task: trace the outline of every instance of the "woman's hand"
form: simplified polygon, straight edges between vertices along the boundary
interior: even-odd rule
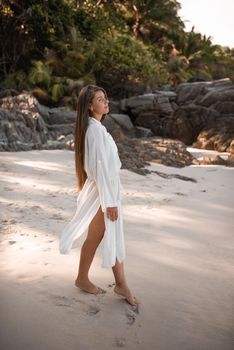
[[[108,207],[107,209],[106,207],[107,218],[108,218],[112,221],[114,221],[118,219],[118,208],[116,207]]]

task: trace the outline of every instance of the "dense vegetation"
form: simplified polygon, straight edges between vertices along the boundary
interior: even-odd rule
[[[83,83],[93,82],[104,86],[112,97],[125,97],[140,91],[156,88],[164,84],[177,84],[190,78],[215,79],[226,77],[234,79],[234,49],[213,45],[210,38],[195,32],[185,32],[183,23],[178,14],[180,6],[179,2],[175,0],[124,0],[120,1],[96,0],[23,0],[19,1],[9,0],[2,0],[0,4],[0,72],[1,90],[8,89],[19,91],[26,90],[32,90],[39,100],[49,105],[67,105],[74,106],[79,88]]]

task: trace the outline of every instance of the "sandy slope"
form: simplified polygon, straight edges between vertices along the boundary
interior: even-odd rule
[[[186,181],[175,178],[164,178],[154,174],[143,176],[121,169],[121,178],[123,186],[123,212],[127,254],[125,268],[130,287],[141,301],[138,314],[120,297],[114,294],[111,286],[114,280],[111,270],[101,268],[102,244],[98,249],[90,271],[90,277],[93,282],[107,290],[107,294],[96,296],[78,290],[74,285],[79,259],[79,248],[73,249],[70,255],[60,255],[58,249],[58,238],[64,225],[71,217],[75,210],[76,201],[73,152],[64,150],[0,153],[1,204],[1,229],[0,262],[1,292],[0,299],[1,321],[0,334],[1,350],[110,350],[119,348],[153,350],[233,350],[234,330],[234,294],[233,207],[234,169],[218,166],[194,166],[178,169],[152,164],[151,169],[170,174],[180,174],[194,179],[198,182]],[[85,238],[81,237],[80,246]]]

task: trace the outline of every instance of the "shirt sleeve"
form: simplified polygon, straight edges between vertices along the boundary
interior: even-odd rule
[[[113,170],[113,159],[114,155],[109,143],[108,144],[107,136],[104,130],[100,127],[94,127],[90,126],[87,130],[86,134],[85,143],[85,168],[87,175],[94,179],[96,183],[99,193],[102,210],[104,213],[108,207],[116,207],[118,203],[119,179],[119,173]]]

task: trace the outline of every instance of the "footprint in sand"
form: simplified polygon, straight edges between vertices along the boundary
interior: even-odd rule
[[[98,306],[94,305],[89,305],[89,307],[87,311],[85,312],[89,315],[96,315],[99,311],[100,313],[100,308]]]
[[[15,189],[8,187],[4,187],[3,189],[7,191],[13,191]]]
[[[165,198],[161,201],[167,203],[173,200],[170,198]]]
[[[61,215],[57,214],[55,214],[51,216],[50,219],[59,220],[63,221],[64,219]]]
[[[115,338],[115,345],[118,347],[125,347],[126,339],[123,337],[119,337],[121,338]]]
[[[53,300],[54,301],[56,306],[58,306],[71,307],[71,305],[68,298],[64,296],[54,295],[50,295],[50,296]]]
[[[41,206],[37,205],[34,205],[30,207],[33,209],[41,209]]]
[[[71,307],[71,305],[64,303],[56,303],[56,306]]]
[[[83,301],[79,299],[75,298],[72,298],[72,300],[76,302],[84,304],[83,303]]]
[[[128,325],[132,325],[136,320],[136,315],[139,314],[139,305],[135,305],[137,306],[131,306],[131,308],[128,307],[126,310],[125,314],[127,318],[127,323]]]
[[[162,205],[164,205],[172,201],[174,199],[168,198],[164,198],[159,202],[159,206]]]
[[[110,284],[108,284],[108,287],[112,287],[116,284],[114,283]]]
[[[129,325],[133,325],[134,321],[135,323],[136,318],[136,314],[131,310],[127,310],[125,314],[126,314],[127,320],[127,324]]]
[[[15,224],[18,222],[16,220],[12,219],[5,219],[1,221],[3,225],[8,225]]]
[[[10,243],[8,244],[12,245],[16,243],[17,242],[12,240],[7,242]]]
[[[175,192],[176,195],[182,196],[186,196],[187,195],[181,192]]]
[[[87,304],[81,300],[74,298],[71,299],[71,300],[65,296],[55,295],[54,294],[50,295],[50,297],[54,302],[56,306],[68,307],[72,307],[72,303],[74,302],[83,304],[81,305]],[[100,313],[100,309],[97,305],[93,304],[95,305],[87,305],[88,307],[87,311],[86,309],[86,314],[91,316],[96,315],[99,311]]]

